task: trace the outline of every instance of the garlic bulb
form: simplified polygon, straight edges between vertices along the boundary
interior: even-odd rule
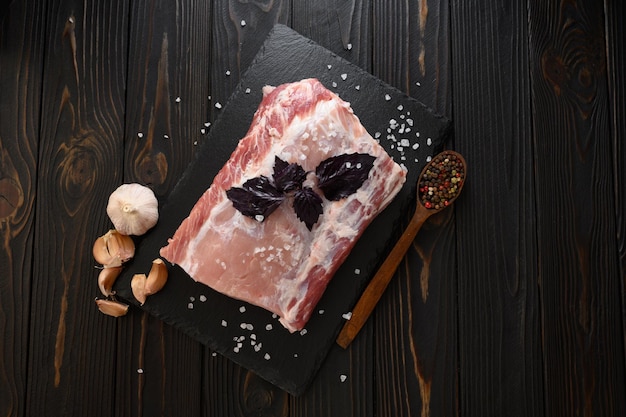
[[[159,215],[158,210],[158,202],[152,190],[145,186],[136,183],[122,184],[110,195],[107,207],[107,213],[116,230],[123,234],[140,236],[157,224]]]

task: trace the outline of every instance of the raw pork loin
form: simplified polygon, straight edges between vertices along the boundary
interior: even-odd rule
[[[160,254],[169,261],[180,266],[193,278],[228,296],[260,306],[278,315],[283,326],[292,332],[303,328],[333,275],[348,255],[355,242],[373,218],[385,208],[399,191],[405,180],[405,172],[367,132],[353,112],[349,104],[327,89],[316,79],[307,79],[299,82],[264,88],[262,100],[246,136],[242,138],[230,158],[216,176],[211,186],[201,197]],[[365,153],[376,157],[366,180],[356,192],[338,201],[323,200],[323,212],[311,230],[297,217],[289,200],[283,201],[274,212],[262,221],[241,214],[227,197],[226,191],[233,187],[239,187],[248,179],[263,175],[271,179],[276,156],[289,163],[297,162],[309,173],[305,183],[318,191],[313,173],[320,162],[330,157],[350,153]]]

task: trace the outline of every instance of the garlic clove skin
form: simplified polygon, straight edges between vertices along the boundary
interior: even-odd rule
[[[159,218],[158,207],[158,202],[156,197],[151,189],[138,183],[121,184],[110,196],[106,211],[116,230],[125,235],[143,235],[150,229],[155,226]]]
[[[126,235],[121,234],[115,230],[109,230],[105,235],[101,236],[95,241],[92,252],[95,260],[107,268],[108,267],[117,267],[133,258],[135,251],[135,246],[131,237]]]
[[[120,317],[126,315],[129,309],[129,305],[114,300],[102,299],[96,299],[95,301],[98,308],[101,312],[107,315],[114,317]]]
[[[168,271],[166,266],[162,259],[158,258],[153,261],[151,269],[146,280],[145,287],[145,295],[152,295],[161,290],[165,284],[167,280],[168,276]]]
[[[147,296],[145,290],[145,286],[147,278],[145,274],[135,274],[131,280],[131,289],[134,296],[141,305],[145,303]]]
[[[121,265],[116,267],[106,267],[101,270],[98,277],[98,284],[99,288],[103,295],[107,297],[112,294],[112,287],[114,283],[122,271]]]

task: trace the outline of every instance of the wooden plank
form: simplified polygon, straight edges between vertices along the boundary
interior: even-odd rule
[[[626,40],[623,35],[623,29],[626,24],[626,8],[623,2],[618,2],[607,0],[605,4],[605,9],[607,52],[607,70],[610,101],[612,143],[614,156],[613,161],[614,165],[613,169],[616,187],[616,225],[622,294],[622,317],[626,317],[626,144],[626,117],[626,84],[622,75],[626,62]],[[626,320],[623,320],[623,333],[626,341]]]
[[[139,182],[152,188],[161,202],[165,199],[188,165],[209,129],[209,78],[211,50],[211,3],[188,0],[178,2],[145,0],[132,3],[130,13],[128,89],[125,134],[124,182]],[[201,415],[203,347],[184,333],[135,308],[129,318],[120,322],[121,341],[125,342],[118,345],[116,410],[118,415]]]
[[[296,31],[335,53],[339,56],[357,65],[367,71],[371,71],[371,42],[369,34],[371,29],[370,21],[371,15],[371,0],[352,0],[339,2],[328,0],[311,2],[306,0],[293,0],[292,26]]]
[[[0,242],[0,332],[3,336],[0,345],[0,415],[25,416],[26,399],[28,347],[28,331],[33,253],[33,238],[35,211],[39,122],[43,60],[44,49],[39,47],[43,42],[44,24],[44,3],[37,1],[15,2],[10,8],[8,2],[0,8],[0,49],[2,57],[0,64],[0,82],[3,92],[0,96]]]
[[[371,331],[363,331],[346,352],[336,346],[330,352],[319,372],[314,383],[301,397],[293,399],[290,412],[295,416],[374,416],[373,377],[373,350],[371,346]],[[293,2],[293,17],[292,28],[345,59],[369,71],[371,62],[370,43],[370,16],[371,2],[362,0],[337,3],[330,1],[311,2],[301,0]]]
[[[616,240],[614,172],[613,168],[615,147],[612,141],[604,30],[603,2],[581,0],[564,4],[533,1],[529,2],[531,70],[534,114],[534,132],[539,261],[546,410],[548,415],[569,415],[583,413],[587,415],[621,416],[626,414],[624,395],[626,385],[619,263]]]
[[[43,86],[35,228],[33,270],[27,400],[26,415],[111,415],[113,402],[116,328],[114,319],[98,312],[92,300],[99,293],[91,250],[95,237],[106,229],[104,211],[108,192],[121,180],[121,157],[124,109],[126,62],[127,2],[51,1],[46,3],[46,57],[43,69]]]
[[[219,0],[213,2],[212,25],[212,47],[210,75],[211,120],[215,120],[219,115],[220,110],[226,103],[246,69],[250,64],[268,34],[276,23],[289,24],[291,5],[291,0],[280,0],[267,3]],[[207,347],[204,354],[208,365],[204,367],[204,382],[202,400],[204,415],[226,415],[233,416],[248,415],[249,411],[268,410],[273,415],[286,415],[288,397],[285,392],[264,381],[245,369],[222,357],[215,357]]]
[[[515,1],[503,6],[501,2],[452,1],[451,6],[453,117],[455,132],[455,149],[464,155],[468,164],[468,180],[455,208],[458,251],[459,405],[461,415],[475,415],[540,416],[544,414],[539,297],[537,285],[537,242],[533,171],[532,121],[528,54],[527,5],[525,1]],[[552,210],[553,202],[546,200],[536,206]],[[554,262],[546,257],[545,262]]]
[[[428,220],[420,232],[382,300],[374,317],[376,354],[376,381],[377,415],[457,415],[456,310],[454,219],[451,209]],[[440,113],[449,115],[450,99],[449,93],[450,76],[446,71],[449,53],[448,14],[446,4],[428,4],[424,1],[401,2],[375,1],[373,12],[373,71],[377,76],[417,98]]]

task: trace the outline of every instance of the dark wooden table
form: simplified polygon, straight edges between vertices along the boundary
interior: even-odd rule
[[[625,9],[623,1],[327,0],[181,0],[177,1],[14,0],[9,7],[0,1],[0,323],[0,416],[626,416],[625,324],[626,320],[626,156]],[[92,300],[99,295],[91,252],[92,241],[109,227],[104,210],[109,192],[123,182],[149,183],[159,197],[165,199],[203,140],[201,129],[220,114],[213,104],[225,102],[275,22],[289,26],[453,120],[455,138],[447,145],[463,154],[471,168],[463,196],[452,209],[431,218],[420,233],[368,324],[348,350],[334,346],[312,386],[300,397],[291,396],[136,307],[120,320],[99,314]],[[181,140],[164,141],[153,133],[165,129]]]

